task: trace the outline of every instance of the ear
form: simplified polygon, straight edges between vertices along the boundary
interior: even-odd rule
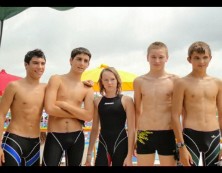
[[[191,62],[191,57],[189,56],[188,55],[187,60],[190,64]]]
[[[24,65],[27,70],[28,63],[24,62]]]
[[[147,62],[149,62],[149,56],[147,54]]]
[[[88,68],[90,64],[90,62],[88,62],[88,64],[86,68]]]
[[[73,60],[70,56],[70,64],[72,67],[72,62]]]

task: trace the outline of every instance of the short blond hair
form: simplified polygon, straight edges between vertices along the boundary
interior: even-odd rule
[[[147,57],[152,49],[157,49],[164,48],[166,50],[166,54],[168,58],[168,49],[166,45],[167,44],[165,44],[162,42],[157,41],[152,43],[151,43],[147,49]]]

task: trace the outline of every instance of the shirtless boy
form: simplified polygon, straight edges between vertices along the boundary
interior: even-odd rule
[[[71,67],[70,71],[66,74],[60,75],[53,75],[49,80],[46,91],[45,98],[45,109],[49,116],[48,123],[48,131],[45,145],[43,155],[43,160],[42,162],[43,166],[57,166],[60,164],[64,150],[66,155],[66,164],[69,166],[81,166],[84,148],[84,144],[85,140],[83,131],[82,126],[82,121],[91,121],[93,117],[94,109],[93,98],[94,100],[94,92],[92,88],[85,85],[81,81],[81,76],[84,71],[89,65],[91,54],[86,48],[79,47],[72,50],[71,54],[70,63]],[[84,102],[84,108],[81,107]]]
[[[155,152],[157,151],[159,156],[160,166],[176,166],[176,161],[174,157],[176,148],[175,137],[172,129],[171,122],[171,104],[174,82],[174,80],[178,78],[176,75],[170,74],[165,71],[165,64],[168,59],[168,48],[164,43],[160,42],[154,42],[148,47],[147,54],[147,60],[150,66],[150,70],[147,74],[137,77],[134,81],[134,100],[135,104],[136,112],[137,146],[137,156],[138,166],[153,166],[155,159]]]
[[[211,54],[211,50],[208,44],[199,40],[198,42],[195,42],[189,47],[187,60],[192,66],[192,71],[186,76],[182,78],[177,80],[174,87],[173,95],[172,116],[172,120],[174,128],[174,132],[178,143],[177,144],[179,148],[180,158],[180,162],[185,166],[198,166],[199,161],[200,157],[200,152],[202,152],[203,164],[205,166],[215,166],[218,161],[220,157],[220,129],[222,129],[222,83],[219,79],[212,77],[207,74],[207,68],[212,58]],[[180,116],[182,109],[184,109],[184,115],[182,121],[182,125],[181,127]],[[218,117],[216,116],[218,112]]]
[[[46,60],[43,52],[37,49],[28,52],[25,56],[24,63],[26,70],[26,77],[20,80],[9,83],[2,97],[0,104],[0,136],[3,137],[1,144],[0,151],[0,164],[4,166],[40,166],[40,122],[43,110],[44,96],[46,84],[39,83],[41,77],[44,73]],[[9,125],[6,131],[3,136],[4,123],[5,117],[9,110],[10,108],[11,114],[11,120]]]

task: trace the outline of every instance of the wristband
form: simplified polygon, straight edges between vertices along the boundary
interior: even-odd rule
[[[176,144],[177,148],[183,148],[181,147],[185,146],[184,142],[181,142]]]

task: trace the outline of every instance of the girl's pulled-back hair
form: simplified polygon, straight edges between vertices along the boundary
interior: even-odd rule
[[[122,85],[122,84],[120,76],[117,71],[114,67],[107,67],[105,68],[101,71],[100,76],[98,81],[100,89],[100,93],[103,97],[105,93],[106,92],[104,87],[102,83],[102,76],[105,71],[109,71],[109,72],[113,73],[117,81],[116,95],[117,94],[118,96],[121,92],[122,88],[121,89]]]

